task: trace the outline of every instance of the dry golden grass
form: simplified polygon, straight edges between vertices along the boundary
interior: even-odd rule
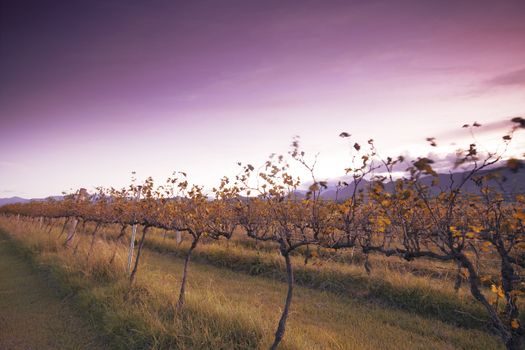
[[[49,266],[62,283],[62,287],[75,292],[75,300],[89,317],[93,317],[104,334],[112,334],[115,348],[162,348],[229,349],[266,348],[270,345],[283,302],[286,288],[280,277],[281,259],[276,253],[246,249],[234,243],[229,246],[212,243],[199,246],[197,258],[190,266],[187,302],[183,311],[177,314],[174,308],[179,287],[182,263],[179,257],[154,251],[155,245],[164,247],[166,251],[182,251],[184,245],[175,249],[159,236],[152,235],[139,270],[137,284],[129,291],[124,269],[126,250],[124,246],[117,246],[117,259],[113,265],[107,264],[116,245],[110,240],[98,239],[93,255],[87,261],[88,237],[81,234],[77,251],[66,250],[56,243],[58,228],[53,230],[50,236],[32,224],[18,223],[2,218],[0,224],[19,244],[27,249],[39,263]],[[466,295],[456,295],[449,283],[436,283],[436,279],[398,272],[377,265],[369,279],[360,267],[334,262],[302,266],[300,257],[294,257],[298,275],[303,274],[303,285],[296,288],[286,335],[282,345],[283,349],[453,349],[491,349],[502,348],[496,338],[473,323],[459,327],[452,322],[442,322],[428,310],[423,312],[410,311],[410,298],[418,299],[415,308],[426,300],[430,304],[441,300],[442,305],[462,306],[471,303]],[[276,267],[275,275],[246,271],[243,264],[257,258],[263,268]],[[405,300],[405,307],[396,307],[395,301]],[[400,293],[389,301],[387,293]],[[477,312],[478,308],[468,306],[466,310]],[[324,288],[318,283],[326,278]],[[328,288],[331,283],[337,287]]]
[[[360,265],[313,259],[305,266],[303,257],[296,255],[293,259],[295,267],[296,282],[306,287],[332,292],[338,295],[366,301],[371,301],[393,307],[467,327],[484,327],[486,316],[483,309],[471,298],[468,290],[464,288],[459,291],[454,291],[452,279],[438,279],[424,275],[407,273],[405,269],[401,269],[384,264],[378,259],[374,261],[374,267],[370,277]],[[258,251],[244,247],[218,241],[214,241],[200,246],[193,254],[193,259],[211,265],[253,275],[284,281],[286,277],[282,258],[275,249]],[[147,240],[147,245],[151,250],[181,257],[185,256],[188,245],[188,241],[178,245],[173,240],[165,239],[160,235],[151,235]]]
[[[0,232],[0,349],[40,349],[44,350],[65,349],[83,349],[88,350],[105,349],[103,340],[97,338],[97,334],[89,323],[79,317],[74,310],[74,305],[56,294],[52,278],[34,268],[24,257],[17,253],[10,240]]]

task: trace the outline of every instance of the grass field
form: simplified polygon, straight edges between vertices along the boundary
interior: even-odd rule
[[[286,291],[282,260],[269,246],[249,247],[238,239],[228,242],[209,242],[198,247],[190,267],[186,306],[180,313],[175,312],[183,262],[182,258],[187,242],[177,245],[171,237],[164,238],[161,232],[151,232],[135,284],[130,291],[124,270],[126,248],[111,239],[117,234],[117,228],[105,228],[95,246],[95,252],[88,261],[89,236],[79,235],[78,252],[64,249],[56,239],[60,231],[59,224],[48,234],[34,223],[1,218],[0,225],[18,246],[29,254],[37,263],[49,267],[64,292],[74,294],[72,300],[87,318],[93,319],[102,335],[109,336],[114,348],[244,349],[268,348],[271,343]],[[453,267],[424,264],[414,269],[401,262],[397,264],[381,264],[380,258],[373,261],[374,268],[371,276],[367,276],[362,267],[345,262],[347,257],[314,260],[305,265],[302,257],[296,255],[295,260],[297,285],[282,349],[499,349],[503,347],[487,327],[485,314],[463,289],[456,293],[452,287],[453,279],[447,274],[427,274],[420,271],[442,271]],[[107,264],[116,246],[118,254],[114,265]]]
[[[70,302],[59,296],[51,276],[35,269],[26,258],[21,255],[6,235],[0,232],[0,349],[65,349],[83,349],[88,350],[105,349],[103,341],[97,337],[97,332],[89,323],[79,317]]]

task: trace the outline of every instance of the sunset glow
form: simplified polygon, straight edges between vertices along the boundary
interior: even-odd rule
[[[175,170],[186,170],[194,182],[211,187],[224,175],[235,175],[237,161],[261,164],[271,152],[286,153],[293,136],[300,135],[305,150],[312,155],[319,152],[319,177],[334,178],[342,175],[348,159],[349,144],[337,136],[342,130],[352,134],[352,142],[364,142],[373,137],[381,153],[423,155],[433,150],[424,139],[435,136],[444,153],[454,149],[452,142],[470,143],[470,135],[460,126],[476,121],[484,125],[497,125],[489,131],[479,130],[479,141],[491,148],[511,126],[500,122],[525,113],[525,1],[350,1],[190,2],[166,1],[140,2],[112,1],[19,1],[2,2],[0,31],[0,196],[42,197],[81,187],[128,185],[132,170],[142,179],[150,175],[162,181]],[[525,148],[522,134],[515,139],[510,154],[521,155]]]

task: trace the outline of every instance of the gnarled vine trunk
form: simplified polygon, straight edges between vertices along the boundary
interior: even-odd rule
[[[288,290],[287,294],[284,308],[276,331],[274,341],[270,349],[273,350],[277,349],[278,346],[284,336],[285,332],[286,323],[292,299],[293,294],[294,282],[294,277],[293,270],[290,257],[289,252],[281,252],[285,259],[285,263],[286,267],[287,275]]]
[[[118,236],[117,236],[115,245],[113,251],[112,256],[109,261],[110,266],[114,261],[116,256],[118,245],[123,237],[125,236],[127,225],[122,225],[121,230]]]
[[[181,287],[177,304],[176,305],[176,309],[179,310],[181,309],[185,301],[185,291],[186,287],[187,279],[188,266],[191,258],[191,255],[196,246],[197,246],[198,240],[197,238],[194,238],[190,247],[188,251],[185,259],[182,278]]]
[[[90,246],[90,248],[87,255],[87,261],[89,261],[89,259],[92,253],[94,246],[94,245],[96,238],[96,234],[101,224],[99,223],[97,223],[93,232],[92,231],[92,236]]]
[[[495,309],[486,298],[481,291],[480,287],[480,279],[471,261],[465,255],[460,255],[459,260],[464,268],[466,268],[468,272],[468,279],[471,293],[475,298],[477,300],[482,303],[489,315],[490,319],[498,334],[509,350],[516,350],[521,349],[520,345],[520,339],[507,329],[498,315]]]
[[[64,245],[66,247],[70,247],[72,243],[74,237],[78,223],[78,219],[77,218],[73,218],[70,224],[68,232]]]
[[[134,267],[131,273],[130,278],[130,285],[133,284],[138,267],[139,262],[144,243],[147,232],[149,228],[149,226],[144,226],[141,239],[139,245],[136,258],[135,261]]]
[[[520,315],[518,307],[516,297],[512,292],[514,290],[515,272],[513,267],[509,260],[507,252],[502,247],[504,243],[500,242],[501,244],[498,249],[500,251],[501,261],[501,268],[502,286],[505,294],[506,304],[505,313],[510,321],[511,325],[510,330],[510,337],[506,342],[507,349],[512,350],[525,348],[525,336],[523,326],[518,322],[517,327],[512,327],[512,320],[519,320]]]
[[[68,217],[66,217],[60,233],[58,237],[58,239],[60,239],[65,231],[68,223],[69,223],[70,218]]]

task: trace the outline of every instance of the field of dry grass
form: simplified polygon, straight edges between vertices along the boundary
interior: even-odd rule
[[[56,225],[49,234],[34,223],[1,218],[0,226],[34,262],[51,270],[65,292],[73,292],[74,301],[87,317],[93,319],[102,334],[110,335],[113,347],[143,349],[149,348],[240,349],[268,348],[271,343],[286,291],[282,259],[274,248],[265,244],[256,247],[238,237],[229,242],[211,241],[198,247],[190,266],[186,305],[180,313],[175,312],[186,241],[178,245],[170,235],[165,237],[162,231],[153,231],[149,236],[135,285],[130,290],[125,271],[126,247],[115,242],[117,228],[105,227],[96,243],[94,254],[88,259],[89,237],[79,233],[77,251],[64,249],[57,239],[61,225]],[[303,256],[294,256],[297,286],[282,349],[498,349],[503,347],[486,326],[486,315],[462,287],[457,293],[453,287],[453,267],[423,262],[409,266],[401,261],[386,261],[378,256],[372,259],[372,274],[368,276],[359,262],[359,256],[350,257],[330,252],[320,252],[323,257],[313,258],[305,265]],[[113,265],[108,262],[117,247],[117,259]],[[357,264],[348,262],[351,257]]]
[[[54,285],[52,277],[33,268],[28,260],[19,254],[9,238],[0,232],[0,349],[38,349],[45,350],[62,349],[89,350],[106,349],[103,339],[99,339],[91,324],[86,320],[82,320],[76,313],[72,304],[67,298],[58,294]]]

